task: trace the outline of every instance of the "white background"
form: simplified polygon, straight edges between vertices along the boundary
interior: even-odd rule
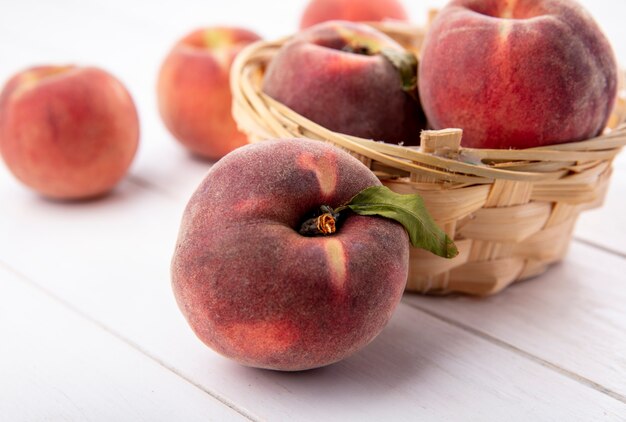
[[[370,346],[347,360],[324,369],[294,374],[287,374],[243,368],[211,352],[194,337],[176,307],[169,287],[169,263],[184,204],[211,164],[190,157],[166,132],[157,114],[154,88],[158,67],[173,42],[194,28],[211,25],[234,25],[250,28],[269,39],[295,32],[305,1],[155,1],[0,0],[0,82],[24,68],[35,64],[74,63],[101,66],[121,78],[135,99],[141,119],[141,146],[128,178],[110,196],[98,201],[70,204],[45,201],[24,188],[0,165],[0,421],[65,420],[212,420],[241,419],[266,420],[551,420],[626,420],[626,220],[626,158],[620,155],[606,205],[581,217],[568,258],[544,275],[487,299],[452,297],[443,299],[406,295],[390,325]],[[626,1],[588,0],[583,2],[607,33],[621,62],[626,64]],[[414,22],[424,22],[428,8],[443,6],[444,1],[405,1]]]

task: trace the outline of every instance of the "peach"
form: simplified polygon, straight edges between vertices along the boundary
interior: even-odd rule
[[[463,146],[485,148],[525,148],[581,140],[596,136],[603,131],[615,100],[617,83],[617,66],[611,47],[592,17],[578,4],[571,0],[455,0],[443,9],[435,19],[426,36],[419,68],[419,93],[426,115],[433,128],[459,127],[464,130]]]
[[[193,31],[176,44],[163,62],[158,78],[157,91],[159,110],[164,123],[176,139],[192,152],[205,158],[216,160],[238,147],[245,145],[247,141],[246,136],[237,130],[237,126],[231,115],[231,105],[232,101],[229,82],[229,73],[232,62],[239,51],[249,43],[259,40],[259,36],[245,29],[222,27],[212,27]]]
[[[300,28],[303,29],[325,21],[333,20],[356,21],[382,21],[388,19],[407,21],[408,17],[404,7],[400,1],[396,0],[311,0],[305,10],[301,19]]]
[[[331,130],[359,137],[409,145],[419,144],[420,131],[425,125],[425,119],[417,98],[416,85],[417,65],[415,57],[386,35],[364,24],[339,21],[320,23],[300,33],[282,47],[271,61],[264,76],[263,92],[305,117]],[[399,60],[394,65],[391,60]]]
[[[28,69],[18,73],[9,80],[0,95],[0,152],[9,169],[23,183],[46,197],[61,199],[75,199],[99,196],[111,190],[126,174],[137,150],[139,135],[139,125],[137,112],[130,94],[118,80],[104,70],[92,67],[62,66],[42,66]]]
[[[334,234],[322,237],[310,237],[299,234],[299,227],[311,213],[322,205],[340,206],[366,187],[380,184],[377,178],[360,162],[339,149],[318,141],[299,139],[270,141],[248,145],[229,154],[212,167],[186,207],[172,263],[172,286],[179,306],[197,336],[214,350],[245,365],[282,370],[302,370],[330,364],[348,356],[368,344],[384,328],[401,297],[407,279],[409,245],[407,233],[399,223],[383,218],[349,214]]]

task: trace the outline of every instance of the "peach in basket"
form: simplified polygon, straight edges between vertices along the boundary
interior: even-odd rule
[[[386,186],[399,193],[419,193],[436,221],[456,243],[460,254],[450,261],[415,248],[411,249],[407,291],[438,294],[460,292],[477,295],[494,294],[516,281],[526,279],[542,273],[552,264],[561,260],[567,251],[577,217],[583,211],[601,205],[612,173],[612,160],[626,143],[625,106],[624,97],[619,97],[603,133],[594,138],[544,147],[513,150],[460,147],[462,130],[453,128],[422,132],[420,147],[399,146],[340,133],[313,121],[262,92],[264,72],[269,63],[291,39],[274,42],[258,42],[243,50],[231,70],[231,88],[233,92],[233,114],[240,128],[247,133],[251,141],[261,141],[268,138],[302,136],[332,143],[348,151],[369,167]],[[377,28],[412,50],[419,52],[427,30],[423,28],[395,22],[376,24]],[[362,103],[362,109],[381,105]]]

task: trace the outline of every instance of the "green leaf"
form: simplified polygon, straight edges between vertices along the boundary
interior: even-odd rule
[[[402,224],[407,231],[412,245],[429,251],[441,257],[452,258],[457,255],[458,251],[454,243],[436,224],[428,212],[421,197],[416,194],[401,195],[384,186],[372,186],[362,191],[352,198],[348,204],[338,208],[335,213],[347,208],[360,215],[376,215],[395,220]]]

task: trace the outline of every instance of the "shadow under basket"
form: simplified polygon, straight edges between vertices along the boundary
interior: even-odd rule
[[[593,139],[544,147],[518,150],[495,150],[460,148],[462,132],[459,128],[423,132],[421,146],[413,148],[372,141],[333,132],[303,117],[261,92],[263,73],[268,62],[289,37],[273,42],[260,41],[249,46],[238,55],[231,72],[231,86],[233,94],[233,114],[241,130],[247,133],[251,142],[274,138],[304,137],[328,142],[350,153],[371,169],[386,186],[399,193],[417,193],[423,197],[427,208],[437,222],[455,242],[460,254],[453,259],[444,259],[420,249],[411,248],[409,275],[406,290],[413,292],[439,294],[458,292],[475,295],[489,295],[497,292],[514,282],[541,274],[552,264],[562,259],[567,251],[578,215],[583,211],[600,206],[604,199],[612,172],[612,160],[626,143],[626,102],[623,89],[604,135]],[[374,25],[417,54],[424,35],[424,29],[397,23]]]

